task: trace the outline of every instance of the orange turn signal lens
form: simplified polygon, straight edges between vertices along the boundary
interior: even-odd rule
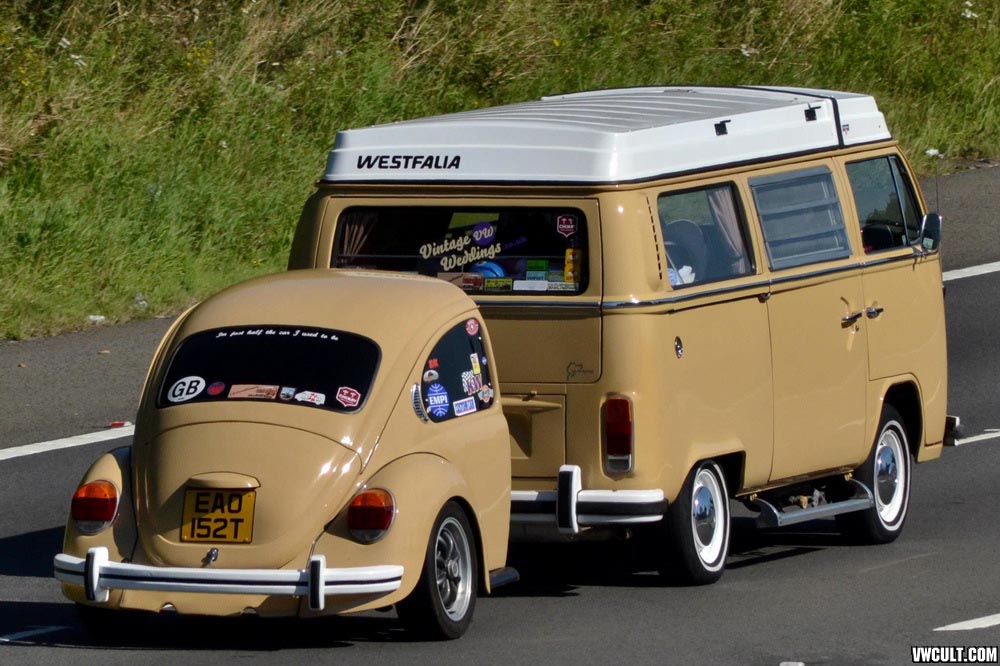
[[[348,528],[352,536],[361,543],[372,543],[383,537],[391,526],[395,515],[395,505],[393,496],[389,491],[382,489],[371,489],[358,494],[352,500],[348,508],[347,519]]]
[[[109,481],[103,480],[98,480],[81,485],[76,491],[71,501],[71,518],[76,521],[78,529],[87,534],[93,534],[102,530],[109,526],[117,514],[119,496],[117,487]]]

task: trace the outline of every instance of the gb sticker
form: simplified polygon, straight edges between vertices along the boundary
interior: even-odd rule
[[[188,376],[178,380],[172,385],[167,393],[167,399],[173,403],[179,403],[184,402],[193,398],[200,394],[205,387],[206,383],[203,378],[196,376]]]

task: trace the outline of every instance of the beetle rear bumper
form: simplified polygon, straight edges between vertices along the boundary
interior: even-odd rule
[[[577,534],[582,526],[613,525],[626,525],[661,521],[668,507],[662,489],[636,490],[582,490],[580,466],[564,465],[559,469],[557,490],[553,491],[511,491],[511,521],[516,524],[555,524],[563,534]]]
[[[104,547],[89,548],[85,559],[61,553],[54,557],[54,577],[65,583],[83,586],[88,601],[106,602],[112,589],[148,590],[218,594],[255,594],[308,597],[310,610],[319,611],[324,609],[326,595],[383,594],[397,590],[401,584],[404,568],[397,565],[380,565],[365,567],[327,568],[324,555],[312,556],[307,568],[302,570],[226,569],[161,567],[109,561],[108,549]]]

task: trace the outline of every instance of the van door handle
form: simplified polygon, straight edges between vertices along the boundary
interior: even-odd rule
[[[878,317],[885,309],[881,307],[873,306],[867,308],[865,312],[869,319],[874,319]]]
[[[861,311],[857,311],[859,312],[852,313],[842,318],[842,323],[847,325],[852,324],[856,322],[861,318],[864,313]]]

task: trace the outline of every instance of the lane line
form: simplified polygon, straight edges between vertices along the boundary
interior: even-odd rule
[[[994,439],[1000,439],[1000,431],[996,430],[988,430],[985,432],[975,436],[955,440],[955,446],[959,446],[965,444]]]
[[[928,553],[919,554],[869,567],[859,570],[859,573],[868,573],[885,568],[896,566],[903,563],[919,559],[930,557],[937,555],[936,551]]]
[[[111,429],[54,440],[4,449],[0,449],[0,461],[62,449],[133,436],[135,428],[133,424],[125,427]]]
[[[48,626],[26,631],[0,636],[0,643],[12,642],[24,640],[24,639],[68,629],[66,626]]]
[[[944,272],[942,276],[943,281],[947,281],[964,278],[977,276],[996,272],[1000,271],[1000,262],[993,262],[985,264],[947,271]]]
[[[992,627],[1000,624],[1000,614],[997,614],[948,625],[934,629],[934,631],[960,631],[971,630]]]

